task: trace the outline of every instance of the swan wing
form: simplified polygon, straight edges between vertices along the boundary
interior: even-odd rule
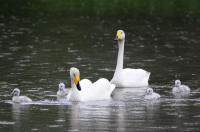
[[[182,88],[185,93],[189,93],[190,92],[190,88],[186,85],[181,85]]]
[[[115,85],[111,84],[107,79],[103,78],[102,78],[98,80],[92,84],[88,92],[88,97],[92,100],[100,100],[109,99],[111,95],[111,94],[115,88]]]
[[[76,90],[78,89],[72,88],[71,89],[69,93],[67,99],[71,101],[81,101],[102,100],[109,99],[113,90],[115,89],[115,85],[110,83],[107,79],[103,78],[100,79],[93,83],[89,80],[88,79],[84,79],[80,81],[81,91]]]
[[[80,85],[83,90],[85,90],[89,88],[92,84],[92,82],[88,79],[83,79],[80,81]]]
[[[32,101],[29,97],[25,96],[19,96],[19,99],[21,103],[25,103],[32,102]]]
[[[127,69],[123,69],[119,74],[117,77],[116,81],[117,83],[117,87],[139,87],[148,86],[148,81],[150,76],[150,72],[148,72],[142,69],[137,69],[125,68]]]

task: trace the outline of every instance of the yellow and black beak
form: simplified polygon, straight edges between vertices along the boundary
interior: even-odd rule
[[[74,80],[74,82],[78,90],[81,91],[81,87],[79,81],[80,83],[80,75],[76,75],[73,80]]]
[[[123,36],[122,37],[122,32],[121,31],[117,31],[116,38],[113,40],[116,40],[121,41]]]

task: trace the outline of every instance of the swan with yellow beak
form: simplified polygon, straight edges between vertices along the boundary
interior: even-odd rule
[[[112,93],[115,88],[115,85],[111,84],[108,80],[104,78],[100,78],[100,79],[93,83],[90,80],[86,79],[81,80],[80,77],[80,73],[78,69],[74,67],[73,66],[70,70],[71,86],[71,88],[67,97],[67,100],[72,101],[84,101],[99,100],[103,100],[110,99]]]
[[[137,69],[125,68],[124,70],[123,66],[124,48],[125,38],[125,34],[123,30],[118,30],[116,35],[116,39],[114,40],[117,40],[118,46],[119,47],[118,54],[116,69],[113,77],[111,81],[111,83],[116,85],[116,87],[139,87],[148,86],[148,81],[150,76],[150,72],[148,72],[142,69]]]

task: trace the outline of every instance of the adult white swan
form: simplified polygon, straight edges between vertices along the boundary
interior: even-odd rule
[[[148,82],[150,74],[150,72],[148,72],[142,69],[131,69],[129,68],[123,69],[123,64],[124,48],[125,38],[125,34],[123,30],[118,30],[116,35],[116,39],[118,42],[118,46],[119,48],[117,62],[116,69],[113,77],[111,81],[110,81],[111,83],[116,85],[116,87],[139,87],[148,86]]]
[[[110,83],[107,79],[103,78],[100,79],[93,83],[89,80],[88,79],[84,79],[80,81],[80,73],[78,69],[74,67],[73,66],[70,70],[71,86],[71,88],[67,97],[67,100],[72,101],[84,101],[99,100],[103,100],[110,99],[111,97],[112,92],[115,88],[115,85]]]
[[[20,96],[20,90],[17,88],[15,88],[11,94],[13,95],[12,100],[14,103],[29,103],[33,101],[28,97],[26,96]]]

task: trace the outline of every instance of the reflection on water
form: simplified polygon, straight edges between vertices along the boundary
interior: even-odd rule
[[[29,115],[28,116],[29,112],[28,114],[29,110],[28,112],[29,106],[27,105],[13,104],[12,107],[12,116],[13,120],[15,123],[13,129],[13,131],[20,132],[22,127],[23,127],[24,124],[22,123],[24,122],[28,119]],[[24,117],[26,117],[25,120],[24,119],[23,121]]]
[[[153,131],[197,131],[200,129],[199,96],[199,66],[200,48],[198,44],[200,39],[199,23],[185,22],[180,22],[173,20],[143,20],[127,19],[125,20],[93,18],[75,18],[71,19],[67,18],[58,18],[54,19],[50,18],[22,18],[12,17],[3,19],[0,17],[0,52],[0,113],[0,131],[46,131],[50,132],[61,131]],[[161,95],[161,99],[157,101],[144,101],[143,99],[145,88],[136,89],[128,88],[120,88],[115,90],[112,96],[112,100],[73,103],[71,102],[60,102],[56,100],[56,94],[58,83],[62,81],[67,83],[67,87],[70,87],[69,76],[69,68],[74,66],[80,69],[81,77],[91,79],[93,82],[101,77],[111,79],[115,69],[117,53],[117,44],[113,40],[116,30],[120,28],[126,30],[125,57],[125,67],[142,68],[151,72],[150,85],[155,91]],[[184,98],[174,98],[171,93],[172,87],[176,78],[180,80],[191,87],[191,96]],[[21,94],[26,95],[32,99],[34,103],[21,105],[5,102],[5,100],[11,100],[11,91],[16,87],[20,88]]]

